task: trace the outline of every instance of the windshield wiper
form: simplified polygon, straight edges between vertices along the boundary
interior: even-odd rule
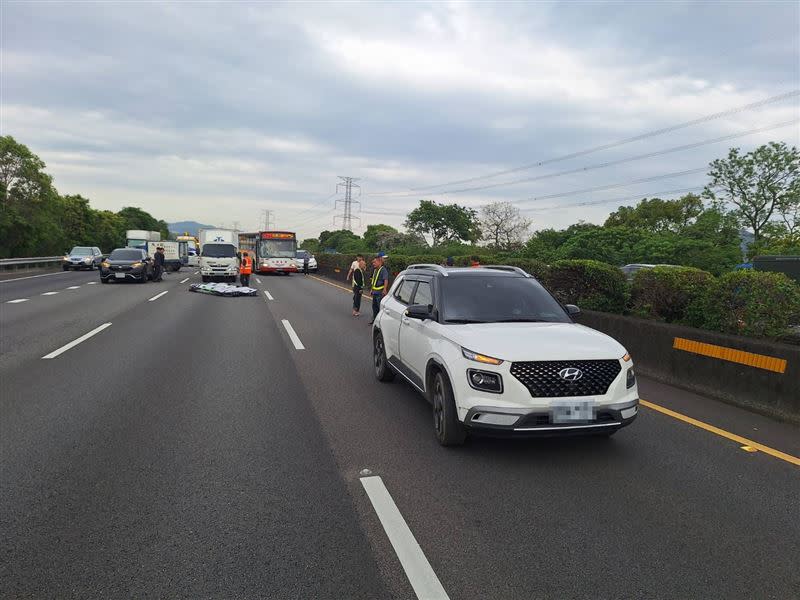
[[[443,321],[446,323],[463,324],[486,323],[490,321],[481,320],[467,319],[463,319],[457,318],[459,319],[447,319]]]
[[[538,323],[543,322],[551,322],[545,319],[527,318],[509,318],[507,319],[499,319],[491,322],[499,323],[520,322],[534,322]]]

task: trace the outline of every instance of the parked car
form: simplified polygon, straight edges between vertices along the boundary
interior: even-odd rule
[[[548,435],[591,434],[608,436],[633,422],[638,412],[638,390],[631,357],[622,345],[611,337],[574,322],[572,317],[580,312],[575,305],[561,305],[535,278],[515,267],[449,268],[433,265],[412,265],[397,276],[373,326],[374,374],[379,381],[390,381],[398,373],[432,403],[435,436],[442,445],[461,444],[469,433],[497,435]]]
[[[112,251],[108,258],[102,262],[100,277],[103,284],[112,281],[136,281],[144,284],[153,277],[153,261],[148,256],[146,251],[138,248],[119,248]]]
[[[90,247],[76,246],[62,258],[62,269],[65,271],[72,269],[77,270],[87,269],[92,270],[99,267],[104,258],[99,248],[95,247]]]
[[[619,268],[625,275],[628,281],[632,281],[634,276],[637,271],[644,269],[651,269],[657,267],[679,267],[679,265],[663,264],[641,264],[638,263],[634,264],[629,264]]]
[[[316,258],[306,250],[296,250],[295,264],[298,269],[302,270],[303,268],[305,258],[308,257],[309,259],[309,271],[318,271],[318,266]]]

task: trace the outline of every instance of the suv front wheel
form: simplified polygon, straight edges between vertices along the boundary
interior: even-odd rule
[[[463,444],[466,437],[466,432],[463,425],[458,418],[451,385],[446,375],[441,371],[437,371],[433,377],[433,384],[431,392],[432,397],[434,428],[435,434],[440,444],[444,446],[453,446]]]
[[[376,378],[380,381],[385,382],[391,382],[394,378],[394,373],[388,363],[385,351],[384,341],[380,332],[376,332],[374,335],[374,342],[373,346],[374,352],[374,369]]]

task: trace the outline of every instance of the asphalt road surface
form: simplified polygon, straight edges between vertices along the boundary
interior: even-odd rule
[[[163,283],[100,285],[97,273],[63,273],[0,282],[0,593],[3,598],[371,598],[705,598],[800,598],[800,468],[777,453],[743,451],[740,443],[646,406],[635,423],[611,439],[471,440],[462,448],[444,449],[434,441],[430,406],[405,383],[379,384],[372,375],[370,333],[366,317],[351,318],[349,292],[315,276],[253,276],[250,283],[270,296],[223,298],[187,292],[199,276],[185,271],[167,274]],[[792,456],[800,456],[800,428],[644,380],[639,383],[642,398]]]

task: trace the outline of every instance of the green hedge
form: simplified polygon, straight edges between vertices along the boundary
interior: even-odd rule
[[[704,295],[696,300],[688,309],[688,319],[691,325],[722,332],[761,337],[777,338],[789,332],[790,326],[800,323],[800,287],[783,273],[751,271],[738,271],[727,273],[712,281]]]
[[[635,274],[631,290],[630,306],[632,311],[639,316],[671,322],[685,322],[688,307],[705,296],[707,290],[714,280],[713,275],[705,271],[689,267],[659,267],[652,269],[642,269]]]
[[[623,313],[625,308],[628,292],[626,279],[619,269],[605,263],[592,260],[564,260],[555,262],[549,269],[548,275],[544,283],[562,303],[576,304],[582,308],[614,313]]]

